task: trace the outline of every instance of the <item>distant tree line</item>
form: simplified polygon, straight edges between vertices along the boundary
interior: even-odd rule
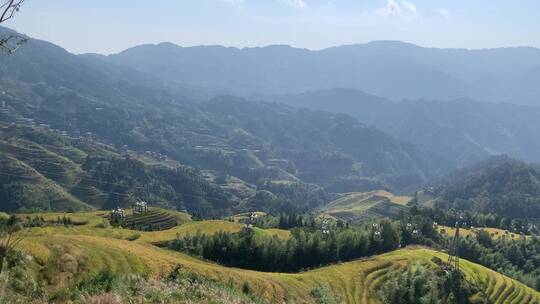
[[[53,226],[57,226],[61,225],[66,226],[83,225],[87,223],[86,221],[80,222],[71,220],[73,219],[64,215],[64,216],[60,217],[59,215],[56,219],[49,220],[45,220],[43,216],[33,216],[35,217],[28,216],[24,219],[23,223],[24,227],[38,227]]]
[[[540,232],[536,223],[525,218],[515,218],[507,217],[491,213],[486,214],[472,211],[465,211],[447,210],[436,208],[430,208],[414,206],[410,209],[410,214],[415,215],[421,215],[430,218],[434,221],[442,225],[453,227],[457,221],[463,222],[469,227],[483,227],[498,228],[518,233],[530,234]]]
[[[169,243],[169,248],[184,252],[217,262],[223,265],[263,271],[282,272],[293,272],[338,262],[345,261],[390,251],[400,247],[405,228],[398,223],[393,223],[389,221],[381,221],[378,225],[379,229],[375,231],[369,226],[344,229],[336,229],[325,235],[320,231],[307,228],[296,228],[291,231],[291,237],[287,240],[281,239],[276,236],[271,237],[257,234],[253,229],[237,233],[232,233],[221,231],[213,235],[206,235],[201,233],[179,237]]]

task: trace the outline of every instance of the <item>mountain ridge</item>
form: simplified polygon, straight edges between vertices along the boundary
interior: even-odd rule
[[[348,45],[317,50],[310,50],[285,46],[251,47],[242,48],[215,46],[183,47],[172,44],[150,44],[125,50],[120,53],[107,56],[105,60],[138,69],[170,82],[182,82],[222,92],[250,96],[261,94],[290,94],[339,87],[356,89],[394,100],[413,99],[443,99],[470,98],[488,101],[538,105],[539,90],[534,84],[539,79],[540,49],[523,47],[475,50],[427,48],[401,42],[379,41],[371,43]]]
[[[161,46],[187,49],[192,48],[216,48],[231,49],[240,51],[245,50],[251,50],[271,48],[280,48],[314,52],[318,52],[343,48],[352,48],[373,45],[381,45],[404,46],[423,49],[433,50],[477,52],[499,50],[520,50],[540,53],[540,48],[529,46],[488,47],[484,48],[439,47],[427,46],[405,41],[397,40],[371,40],[373,41],[337,45],[314,49],[302,47],[298,47],[290,44],[280,44],[280,43],[257,46],[229,46],[218,44],[210,44],[192,45],[186,46],[169,41],[164,41],[153,43],[145,43],[129,47],[119,52],[109,54],[93,53],[86,53],[76,54],[79,56],[81,55],[94,54],[107,57],[118,55],[122,53],[136,48]]]

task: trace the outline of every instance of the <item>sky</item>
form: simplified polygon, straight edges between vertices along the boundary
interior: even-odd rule
[[[368,0],[127,0],[27,0],[17,16],[3,25],[33,37],[55,43],[74,53],[116,53],[133,46],[150,43],[171,42],[182,46],[215,45],[246,47],[286,44],[296,47],[318,49],[347,44],[365,43],[376,40],[398,40],[429,47],[481,49],[486,48],[523,46],[540,47],[540,1],[535,0]]]

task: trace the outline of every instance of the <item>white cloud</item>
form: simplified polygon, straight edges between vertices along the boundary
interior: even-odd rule
[[[448,10],[444,8],[440,8],[438,11],[440,15],[442,15],[444,18],[448,19],[450,18],[450,14],[449,10]]]
[[[244,2],[244,0],[218,0],[220,1],[231,5],[238,6],[242,6]]]
[[[386,6],[377,10],[377,14],[384,16],[395,16],[408,15],[412,15],[416,14],[417,10],[416,6],[412,3],[408,1],[402,1],[400,5],[399,3],[394,0],[387,0],[387,2]]]
[[[393,16],[400,15],[401,13],[401,8],[397,2],[394,1],[396,0],[388,0],[386,6],[376,11],[379,15],[388,16]]]
[[[306,2],[305,4],[304,0],[278,0],[279,2],[284,3],[291,6],[295,8],[303,8],[307,7]]]
[[[402,4],[403,7],[407,10],[412,13],[416,13],[417,11],[417,10],[416,6],[412,3],[407,1],[403,1]]]

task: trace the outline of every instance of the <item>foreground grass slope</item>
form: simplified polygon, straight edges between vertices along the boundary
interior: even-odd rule
[[[423,248],[403,249],[387,254],[368,259],[335,265],[297,274],[266,273],[225,267],[210,263],[182,254],[158,248],[146,243],[90,236],[60,235],[54,236],[29,238],[25,244],[25,249],[44,263],[51,251],[51,244],[67,244],[86,254],[87,261],[96,272],[104,268],[109,268],[116,272],[146,274],[157,277],[164,277],[177,264],[190,271],[224,282],[234,282],[238,287],[248,281],[257,294],[273,303],[281,303],[285,300],[291,303],[310,303],[309,292],[312,288],[323,285],[336,294],[343,295],[340,300],[345,303],[378,303],[374,290],[395,272],[410,262],[416,262],[436,266],[431,261],[433,257],[446,258],[444,254]],[[462,267],[467,279],[483,291],[479,297],[488,297],[491,303],[539,303],[540,294],[518,282],[479,265],[463,261]]]
[[[243,228],[241,224],[223,221],[187,222],[173,229],[156,232],[143,232],[124,229],[97,228],[99,213],[78,214],[88,220],[87,224],[69,228],[59,227],[33,228],[24,242],[23,249],[34,258],[37,264],[45,265],[58,247],[62,247],[72,255],[81,258],[86,266],[84,272],[95,273],[106,268],[122,274],[134,273],[158,278],[166,276],[178,264],[184,269],[240,288],[247,281],[256,294],[271,303],[314,303],[309,295],[311,289],[321,286],[342,297],[337,299],[339,303],[378,303],[374,290],[395,273],[410,263],[420,263],[437,268],[432,259],[437,257],[443,260],[447,258],[445,254],[424,248],[407,248],[371,258],[333,265],[296,274],[268,273],[225,267],[183,254],[156,247],[151,243],[173,239],[178,234],[195,233],[199,231],[206,233],[214,233],[219,230],[238,231]],[[463,261],[462,268],[467,280],[479,288],[481,294],[475,295],[479,298],[489,299],[490,303],[539,303],[540,294],[520,283],[479,265]],[[276,233],[272,231],[261,230],[257,233]]]

